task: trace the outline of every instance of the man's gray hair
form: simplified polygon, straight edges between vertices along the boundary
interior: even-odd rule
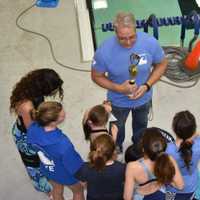
[[[114,28],[118,28],[119,26],[124,27],[133,27],[135,30],[136,26],[136,22],[135,18],[133,14],[129,12],[119,12],[116,16],[113,22]]]

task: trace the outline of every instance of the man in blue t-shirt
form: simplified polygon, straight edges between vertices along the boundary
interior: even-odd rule
[[[125,135],[125,123],[130,111],[132,112],[132,124],[133,134],[132,139],[133,143],[137,143],[139,141],[142,130],[147,127],[149,109],[151,105],[152,93],[152,87],[160,78],[166,70],[167,64],[163,50],[156,39],[143,32],[136,32],[136,22],[133,13],[118,13],[114,22],[115,35],[104,41],[95,53],[92,65],[92,69],[91,76],[93,81],[100,86],[108,90],[107,94],[107,98],[112,104],[112,109],[113,113],[117,119],[116,126],[117,124],[119,130],[117,140],[116,142],[119,150],[122,152]],[[137,70],[137,74],[134,78],[134,84],[131,84],[130,79],[133,79],[129,72],[130,64],[136,65]]]

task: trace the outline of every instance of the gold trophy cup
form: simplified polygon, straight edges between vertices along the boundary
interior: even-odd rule
[[[130,56],[130,61],[131,65],[129,67],[129,72],[130,78],[129,82],[131,85],[135,84],[135,77],[136,77],[138,72],[138,68],[137,66],[140,60],[140,56],[134,53],[133,52]]]

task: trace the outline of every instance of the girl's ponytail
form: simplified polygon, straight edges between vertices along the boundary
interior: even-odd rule
[[[197,128],[196,121],[196,120],[194,116],[190,111],[186,110],[185,111],[181,111],[175,114],[174,118],[173,119],[172,126],[173,130],[178,138],[182,139],[179,150],[180,155],[182,158],[184,162],[187,169],[190,170],[190,164],[192,157],[192,147],[193,143],[189,140],[196,132],[196,126]]]
[[[162,152],[158,154],[155,160],[155,162],[154,173],[156,177],[158,182],[161,184],[167,184],[171,183],[175,174],[175,168],[170,158],[166,153]]]
[[[59,116],[59,114],[63,108],[61,103],[52,101],[46,101],[48,102],[43,102],[38,106],[37,110],[33,109],[30,114],[31,114],[32,119],[42,126],[45,126],[52,122],[57,120]]]
[[[113,140],[111,136],[107,134],[102,134],[94,139],[91,144],[90,149],[89,157],[90,165],[93,169],[94,168],[99,171],[101,170],[106,166],[106,162],[113,159],[115,151],[115,145]]]
[[[91,166],[95,168],[95,169],[99,171],[100,170],[102,170],[105,166],[107,160],[105,156],[102,154],[101,149],[97,149],[95,150],[94,150],[89,153],[90,165]]]
[[[155,162],[154,169],[154,173],[160,184],[166,184],[171,183],[175,174],[175,168],[170,158],[165,152],[167,145],[166,140],[162,135],[162,134],[158,128],[154,127],[150,128],[145,129],[142,139],[142,142],[141,142],[144,153],[149,159]]]
[[[188,141],[186,141],[184,140],[181,144],[179,150],[181,156],[184,161],[185,164],[187,169],[190,170],[190,165],[192,157],[192,147],[193,143]]]

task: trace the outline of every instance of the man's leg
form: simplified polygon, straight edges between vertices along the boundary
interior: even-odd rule
[[[117,107],[112,105],[112,111],[113,115],[117,118],[117,121],[113,123],[115,123],[116,124],[118,128],[118,132],[117,136],[116,145],[119,146],[121,151],[123,150],[122,148],[123,142],[125,138],[125,125],[128,115],[130,111],[130,108],[125,108]]]
[[[134,144],[138,144],[142,135],[143,130],[146,128],[147,128],[148,122],[148,116],[151,105],[151,101],[143,105],[136,108],[132,109],[132,127],[133,131],[132,140]]]

